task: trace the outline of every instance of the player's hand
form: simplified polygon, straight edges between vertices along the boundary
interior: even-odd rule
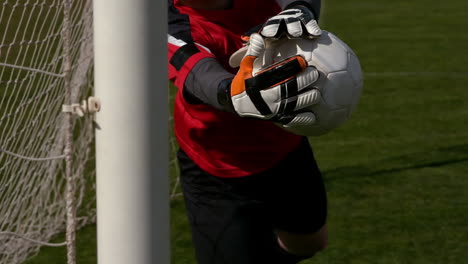
[[[238,72],[230,84],[229,95],[230,102],[233,109],[239,116],[246,117],[252,117],[277,122],[282,124],[286,127],[291,127],[297,125],[307,125],[315,122],[315,115],[311,112],[300,112],[300,110],[319,102],[321,97],[319,91],[310,87],[318,78],[319,74],[316,68],[308,65],[304,58],[298,55],[278,62],[262,70],[254,76],[253,71],[254,61],[265,52],[265,41],[259,34],[253,33],[250,38],[246,53],[240,63],[240,67]]]
[[[260,31],[261,35],[267,38],[273,38],[278,39],[282,36],[285,35],[291,38],[297,38],[302,37],[315,38],[321,36],[321,30],[312,11],[305,6],[299,5],[288,9],[286,9],[275,16],[268,19],[261,29]]]

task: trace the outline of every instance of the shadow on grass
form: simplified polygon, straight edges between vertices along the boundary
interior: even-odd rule
[[[413,153],[399,156],[395,156],[390,158],[372,162],[362,165],[340,167],[330,170],[325,170],[323,173],[327,182],[331,182],[345,178],[362,178],[379,176],[417,169],[441,167],[454,164],[468,162],[468,148],[468,144],[459,144],[446,147],[438,148],[432,150]],[[468,163],[467,164],[467,172],[468,170]]]

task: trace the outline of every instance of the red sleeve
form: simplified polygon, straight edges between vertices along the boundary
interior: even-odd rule
[[[168,50],[169,74],[169,80],[173,82],[177,88],[182,88],[188,75],[192,69],[201,59],[210,57],[214,59],[214,55],[209,52],[199,45],[194,43],[185,43],[182,41],[176,40],[169,36]]]

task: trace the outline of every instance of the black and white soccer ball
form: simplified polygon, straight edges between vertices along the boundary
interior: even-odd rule
[[[329,32],[323,30],[321,37],[314,39],[306,39],[302,38],[294,39],[290,39],[286,38],[277,40],[268,40],[266,43],[266,50],[262,57],[259,57],[254,64],[254,74],[266,66],[289,57],[296,55],[301,55],[305,58],[309,65],[315,66],[319,73],[319,79],[311,86],[320,90],[322,98],[320,102],[305,110],[310,110],[316,115],[316,121],[313,125],[303,126],[297,126],[286,128],[287,130],[300,135],[311,136],[318,136],[323,135],[339,127],[347,121],[351,114],[355,109],[360,99],[363,86],[363,76],[360,64],[358,58],[351,48],[336,36]]]

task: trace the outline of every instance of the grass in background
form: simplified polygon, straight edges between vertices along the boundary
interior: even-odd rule
[[[323,29],[333,32],[347,43],[356,51],[366,74],[364,92],[359,106],[349,122],[341,128],[325,136],[311,139],[320,166],[323,171],[329,197],[329,217],[330,243],[328,249],[314,258],[302,263],[430,263],[459,264],[466,263],[468,244],[468,122],[468,108],[465,101],[468,96],[468,35],[468,2],[461,0],[455,0],[447,4],[432,0],[397,1],[347,1],[329,0],[324,2],[321,24]],[[171,202],[172,259],[175,264],[195,263],[182,198]],[[96,263],[95,226],[90,226],[78,232],[78,264]],[[40,255],[30,260],[28,264],[65,263],[64,249],[42,248]]]

